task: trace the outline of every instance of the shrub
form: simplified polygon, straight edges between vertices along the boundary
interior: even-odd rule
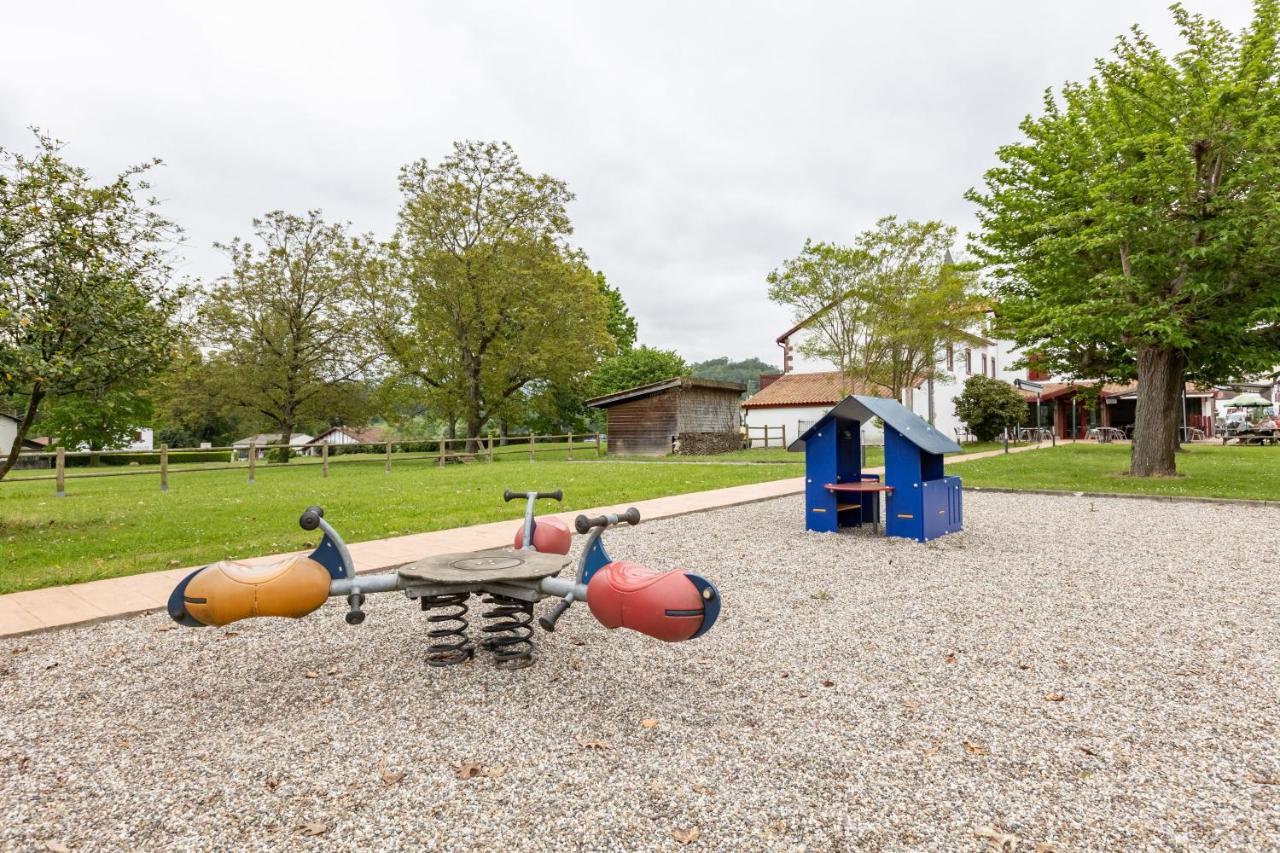
[[[990,441],[998,437],[1006,427],[1020,425],[1028,418],[1028,405],[1019,392],[1006,382],[981,375],[974,375],[967,379],[961,393],[955,400],[956,415],[979,441]]]

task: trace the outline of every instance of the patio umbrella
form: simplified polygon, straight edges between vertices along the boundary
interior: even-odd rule
[[[1250,392],[1242,394],[1231,400],[1223,400],[1218,402],[1218,406],[1227,407],[1262,408],[1269,408],[1274,404],[1256,393]]]

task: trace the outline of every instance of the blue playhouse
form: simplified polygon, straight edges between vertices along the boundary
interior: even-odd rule
[[[885,495],[885,534],[924,542],[962,529],[962,501],[960,477],[944,475],[943,454],[960,451],[961,447],[902,404],[892,399],[855,395],[840,402],[787,448],[794,452],[806,452],[806,528],[811,531],[826,532],[869,524],[878,529],[881,522],[880,493]],[[861,473],[861,425],[877,417],[883,424],[885,447],[885,476]]]

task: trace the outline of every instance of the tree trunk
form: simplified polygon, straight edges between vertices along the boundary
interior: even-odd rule
[[[36,385],[31,394],[27,408],[23,418],[19,425],[13,442],[6,457],[0,465],[0,481],[4,478],[15,465],[44,394],[39,385]]]
[[[507,420],[503,419],[498,422],[499,434],[499,446],[504,447],[508,445],[509,437],[509,429]]]
[[[1184,358],[1178,350],[1167,348],[1143,347],[1137,353],[1137,370],[1138,382],[1134,436],[1131,452],[1131,477],[1176,476],[1176,453]]]

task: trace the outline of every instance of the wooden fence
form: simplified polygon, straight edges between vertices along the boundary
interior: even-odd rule
[[[22,451],[20,458],[49,459],[52,475],[7,476],[0,484],[54,480],[56,497],[65,497],[67,480],[123,476],[158,476],[160,491],[168,491],[170,473],[194,473],[237,469],[246,471],[248,485],[255,482],[260,461],[268,471],[306,466],[317,467],[322,478],[329,477],[331,457],[360,456],[340,464],[381,462],[387,475],[392,472],[394,462],[428,462],[440,467],[450,464],[489,463],[506,460],[536,461],[539,454],[564,454],[565,461],[574,461],[575,448],[581,457],[600,457],[604,453],[603,436],[597,433],[581,434],[566,433],[561,435],[509,436],[505,445],[496,437],[390,441],[378,443],[310,444],[306,445],[256,444],[198,448],[168,448],[166,444],[153,451],[68,451],[60,446],[54,451]],[[69,465],[68,460],[100,461],[111,457],[126,458],[133,461],[113,464],[130,470],[108,471],[97,468],[76,474],[83,466]],[[227,463],[189,462],[190,467],[170,467],[182,464],[182,454],[196,454],[206,457],[218,453],[227,454]],[[275,464],[270,461],[271,451],[290,450],[290,464]],[[147,458],[145,469],[138,457]]]
[[[787,448],[786,426],[772,426],[768,425],[756,426],[746,425],[748,445],[749,448],[762,447],[767,448],[775,446]],[[775,439],[779,441],[776,445],[771,443]],[[757,446],[757,441],[764,442]]]

